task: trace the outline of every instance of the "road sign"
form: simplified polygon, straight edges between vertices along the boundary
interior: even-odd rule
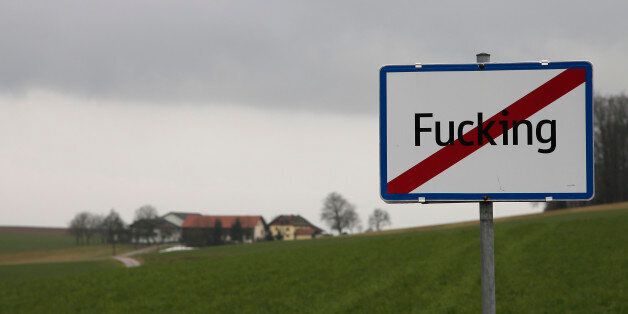
[[[593,128],[592,105],[592,65],[586,61],[552,62],[426,65],[388,65],[380,69],[380,190],[382,198],[388,202],[410,202],[560,200],[580,200],[591,199],[593,195]]]

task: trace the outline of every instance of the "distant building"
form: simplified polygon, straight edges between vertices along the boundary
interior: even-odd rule
[[[199,213],[181,212],[170,212],[161,217],[165,220],[173,224],[177,227],[173,234],[173,239],[177,239],[173,242],[181,242],[183,224],[186,218],[191,215],[199,215]]]
[[[133,243],[149,244],[150,243],[165,243],[180,242],[182,233],[182,226],[185,219],[190,215],[199,215],[197,213],[170,212],[159,218],[151,219],[141,219],[134,222],[130,225],[131,237]]]
[[[162,216],[162,218],[178,226],[178,227],[182,227],[183,223],[187,217],[187,216],[192,215],[198,215],[201,213],[195,213],[175,212],[170,212]]]
[[[239,221],[242,229],[243,237],[243,242],[251,242],[264,240],[266,235],[266,222],[262,216],[211,216],[196,214],[189,214],[186,218],[182,225],[182,241],[188,244],[197,246],[210,245],[212,235],[212,231],[216,225],[216,221],[220,221],[222,231],[221,238],[221,242],[231,242],[231,228]]]
[[[131,243],[145,244],[178,242],[180,238],[180,227],[162,218],[155,218],[153,219],[140,219],[135,221],[129,226],[131,239]]]
[[[269,229],[274,238],[281,238],[284,240],[289,240],[312,239],[322,234],[323,230],[314,225],[300,215],[281,215],[273,219],[269,225]]]

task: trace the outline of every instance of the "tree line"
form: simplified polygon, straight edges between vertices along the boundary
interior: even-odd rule
[[[108,243],[119,242],[123,242],[128,241],[128,234],[126,228],[126,224],[115,210],[111,209],[107,215],[96,214],[85,211],[76,214],[69,224],[69,233],[75,237],[76,244]]]
[[[156,208],[151,205],[143,205],[135,211],[135,222],[143,221],[142,227],[135,230],[130,230],[129,225],[124,221],[116,210],[112,208],[107,215],[85,211],[77,213],[69,223],[68,228],[69,232],[75,239],[77,245],[125,243],[131,242],[132,239],[142,237],[150,239],[155,237],[155,229],[157,225],[158,214]],[[162,236],[168,236],[167,234]]]
[[[553,210],[581,206],[619,202],[628,200],[628,96],[622,95],[598,96],[594,97],[594,151],[595,169],[594,173],[595,191],[595,196],[592,201],[554,202],[545,203],[545,210]]]

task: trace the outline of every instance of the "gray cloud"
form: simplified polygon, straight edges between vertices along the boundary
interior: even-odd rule
[[[47,89],[84,96],[157,102],[162,101],[234,104],[275,108],[371,112],[377,109],[377,70],[382,64],[424,62],[472,62],[474,54],[482,49],[493,52],[495,61],[550,59],[590,59],[596,66],[596,88],[603,92],[617,92],[626,90],[621,78],[628,68],[625,56],[628,51],[626,2],[565,1],[561,3],[534,1],[515,3],[500,1],[473,2],[435,1],[422,2],[384,1],[366,4],[358,1],[274,1],[254,2],[216,1],[209,3],[202,1],[100,1],[16,1],[0,3],[0,93],[19,93],[33,89]]]
[[[163,210],[263,213],[269,218],[278,213],[300,213],[316,222],[323,195],[337,189],[357,205],[363,220],[375,206],[390,210],[396,227],[478,218],[476,205],[385,205],[377,196],[377,70],[382,64],[411,63],[473,62],[475,53],[486,50],[494,54],[493,61],[588,59],[595,63],[595,88],[602,92],[624,92],[628,52],[626,2],[565,1],[561,3],[488,1],[471,3],[447,1],[380,1],[375,3],[326,1],[211,1],[33,1],[0,1],[0,198],[3,202],[0,212],[4,224],[64,225],[77,210],[105,211],[114,206],[129,220],[135,208],[149,201]],[[496,204],[496,215],[517,213],[510,204]],[[364,113],[351,117],[337,113]],[[524,203],[517,211],[529,212]]]

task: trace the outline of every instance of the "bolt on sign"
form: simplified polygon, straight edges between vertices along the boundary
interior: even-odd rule
[[[593,149],[592,64],[582,61],[560,62],[409,65],[386,65],[380,71],[380,196],[387,202],[510,201],[585,200],[593,198]]]

